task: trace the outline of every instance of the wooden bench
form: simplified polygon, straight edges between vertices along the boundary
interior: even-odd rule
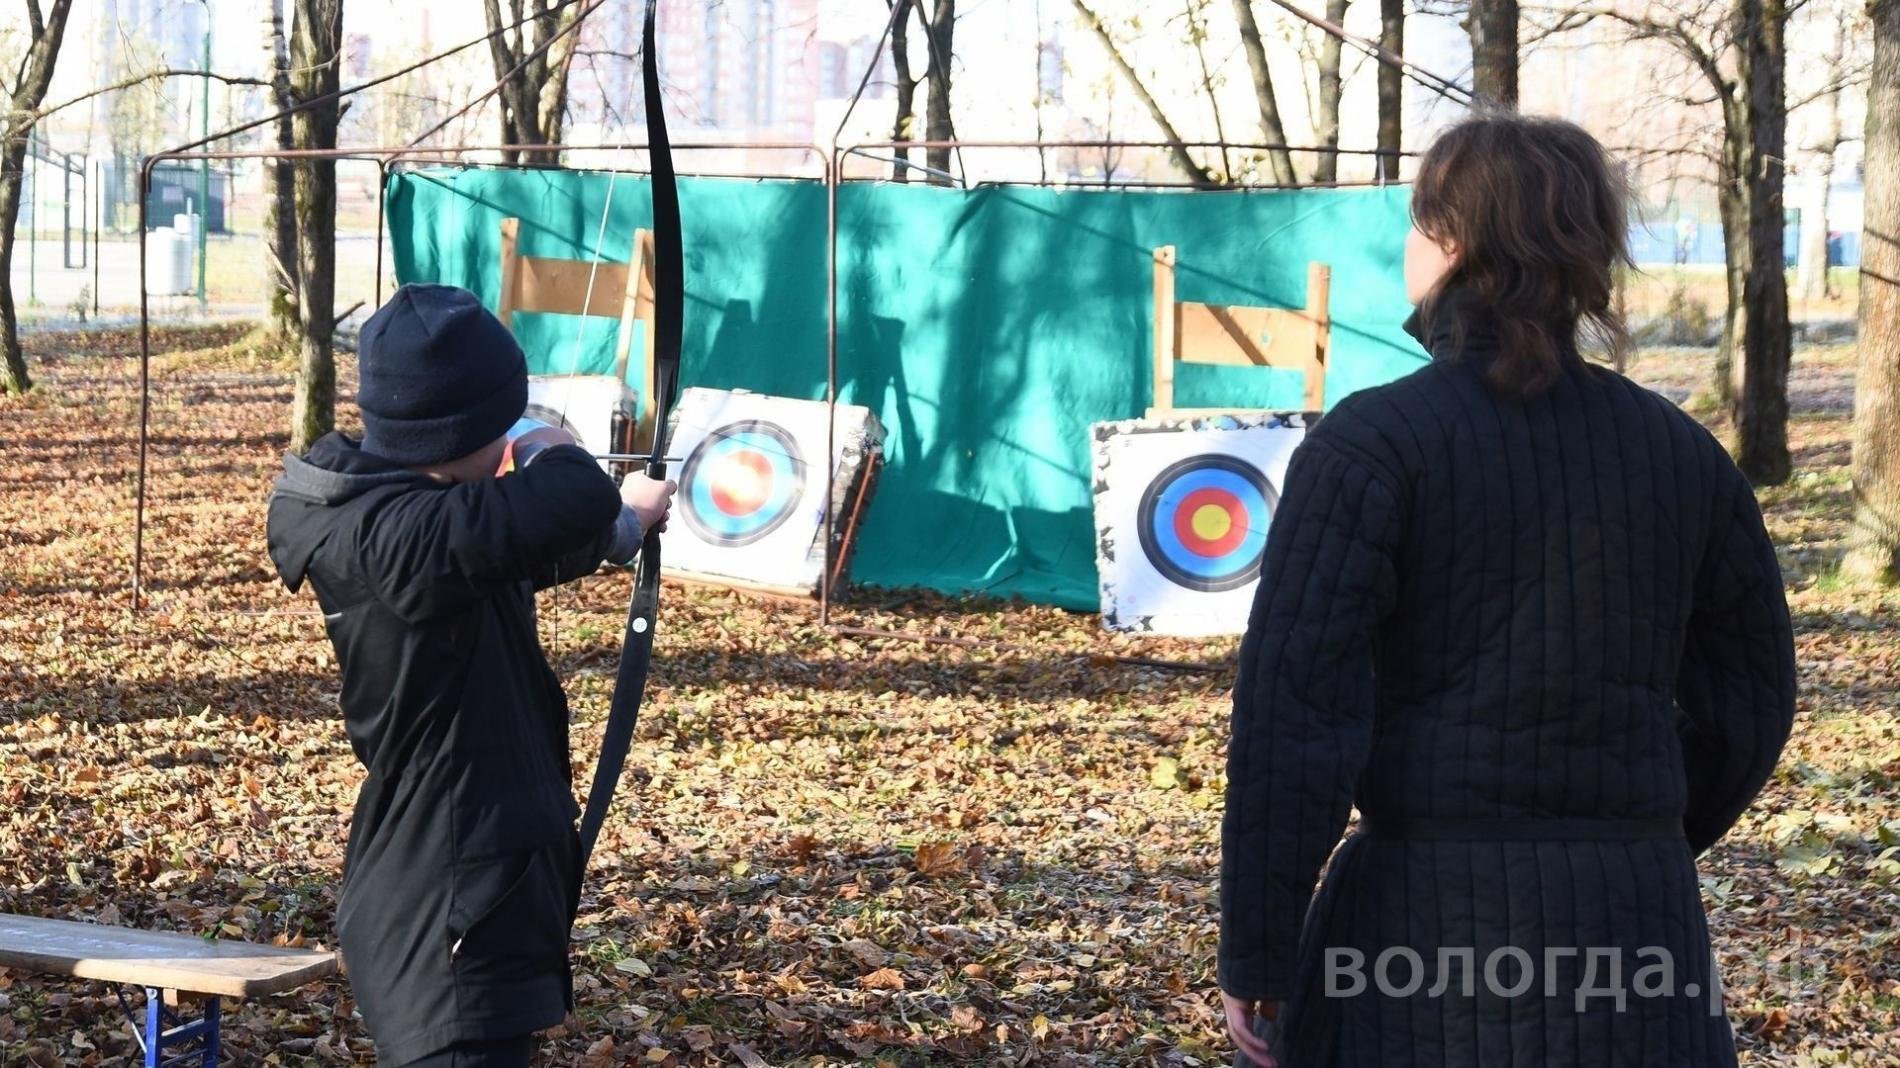
[[[146,1068],[159,1068],[194,1060],[211,1067],[218,1062],[221,997],[248,998],[291,991],[337,971],[335,953],[267,946],[237,941],[210,941],[187,934],[157,932],[61,920],[0,914],[0,967],[143,987],[146,997],[142,1019],[120,995],[121,1005],[137,1029]],[[167,995],[183,994],[202,999],[201,1016],[196,1020],[182,1021],[166,1007]],[[200,1048],[167,1058],[166,1049],[198,1042]]]

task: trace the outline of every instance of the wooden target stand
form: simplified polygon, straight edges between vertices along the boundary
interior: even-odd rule
[[[643,324],[642,376],[639,397],[644,403],[655,394],[655,297],[653,232],[644,228],[635,230],[630,263],[526,256],[519,252],[520,220],[510,216],[501,220],[501,284],[496,317],[512,330],[515,312],[567,314],[619,319],[611,376],[624,383],[631,355],[634,324]],[[850,499],[843,530],[832,539],[829,580],[834,590],[842,584],[862,516],[882,469],[882,453],[871,458]],[[654,436],[654,413],[649,405],[636,422],[613,432],[617,454],[609,459],[619,476],[633,469],[637,453],[650,449]],[[690,585],[735,589],[779,600],[807,602],[814,598],[812,591],[729,579],[716,580],[676,574],[668,577]],[[843,502],[835,499],[827,503],[827,513]],[[823,528],[828,534],[835,526],[827,522]]]
[[[519,218],[501,219],[501,284],[496,316],[512,330],[515,312],[553,313],[619,319],[611,376],[624,383],[630,358],[634,324],[643,324],[642,381],[638,398],[647,403],[655,391],[654,245],[651,229],[636,229],[630,263],[524,256],[519,253]],[[635,423],[613,433],[617,451],[628,455],[650,446],[653,439],[653,413],[650,408]]]
[[[1235,410],[1226,408],[1183,409],[1173,406],[1176,362],[1230,366],[1252,366],[1301,371],[1304,376],[1304,410],[1316,413],[1322,411],[1330,343],[1330,266],[1320,262],[1309,262],[1306,307],[1299,309],[1210,304],[1177,299],[1177,249],[1172,245],[1154,248],[1154,303],[1153,404],[1146,413],[1149,418],[1225,414]]]

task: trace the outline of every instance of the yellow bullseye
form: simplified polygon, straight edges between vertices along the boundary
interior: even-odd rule
[[[1217,505],[1208,504],[1201,507],[1195,511],[1190,520],[1192,530],[1199,538],[1210,542],[1217,541],[1226,536],[1232,526],[1233,520],[1228,510]]]

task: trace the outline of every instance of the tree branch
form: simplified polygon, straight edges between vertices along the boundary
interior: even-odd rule
[[[1175,164],[1198,185],[1213,187],[1216,183],[1205,169],[1195,161],[1187,151],[1184,140],[1176,130],[1156,99],[1139,77],[1107,31],[1099,16],[1089,8],[1084,0],[1072,0],[1072,4],[1084,23],[1090,28],[1108,53],[1115,67],[1129,83],[1145,106],[1169,146],[1169,153]]]
[[[1630,30],[1634,39],[1658,40],[1668,45],[1682,55],[1702,73],[1719,96],[1725,100],[1732,98],[1736,87],[1721,71],[1714,52],[1690,33],[1686,19],[1671,24],[1628,13],[1612,7],[1585,5],[1565,7],[1541,5],[1526,5],[1523,9],[1555,15],[1562,19],[1585,16],[1585,21],[1596,18],[1604,18],[1621,24]]]
[[[262,87],[269,88],[272,84],[269,80],[243,76],[232,76],[195,70],[184,70],[165,68],[129,77],[113,84],[97,88],[54,105],[31,111],[16,111],[9,113],[9,119],[24,119],[29,122],[37,122],[57,112],[99,96],[171,77],[209,77],[224,84]]]

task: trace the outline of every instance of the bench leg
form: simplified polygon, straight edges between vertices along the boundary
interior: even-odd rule
[[[163,1037],[165,1032],[162,990],[147,987],[145,991],[146,998],[145,1005],[143,1053],[143,1068],[159,1068],[163,1058]]]
[[[143,1068],[161,1068],[196,1056],[205,1068],[215,1068],[218,1062],[220,1040],[221,1000],[213,995],[203,1000],[201,1017],[167,1029],[162,989],[147,988],[144,1019]],[[167,1058],[164,1051],[167,1047],[185,1044],[195,1039],[203,1041],[200,1052],[176,1058]]]

